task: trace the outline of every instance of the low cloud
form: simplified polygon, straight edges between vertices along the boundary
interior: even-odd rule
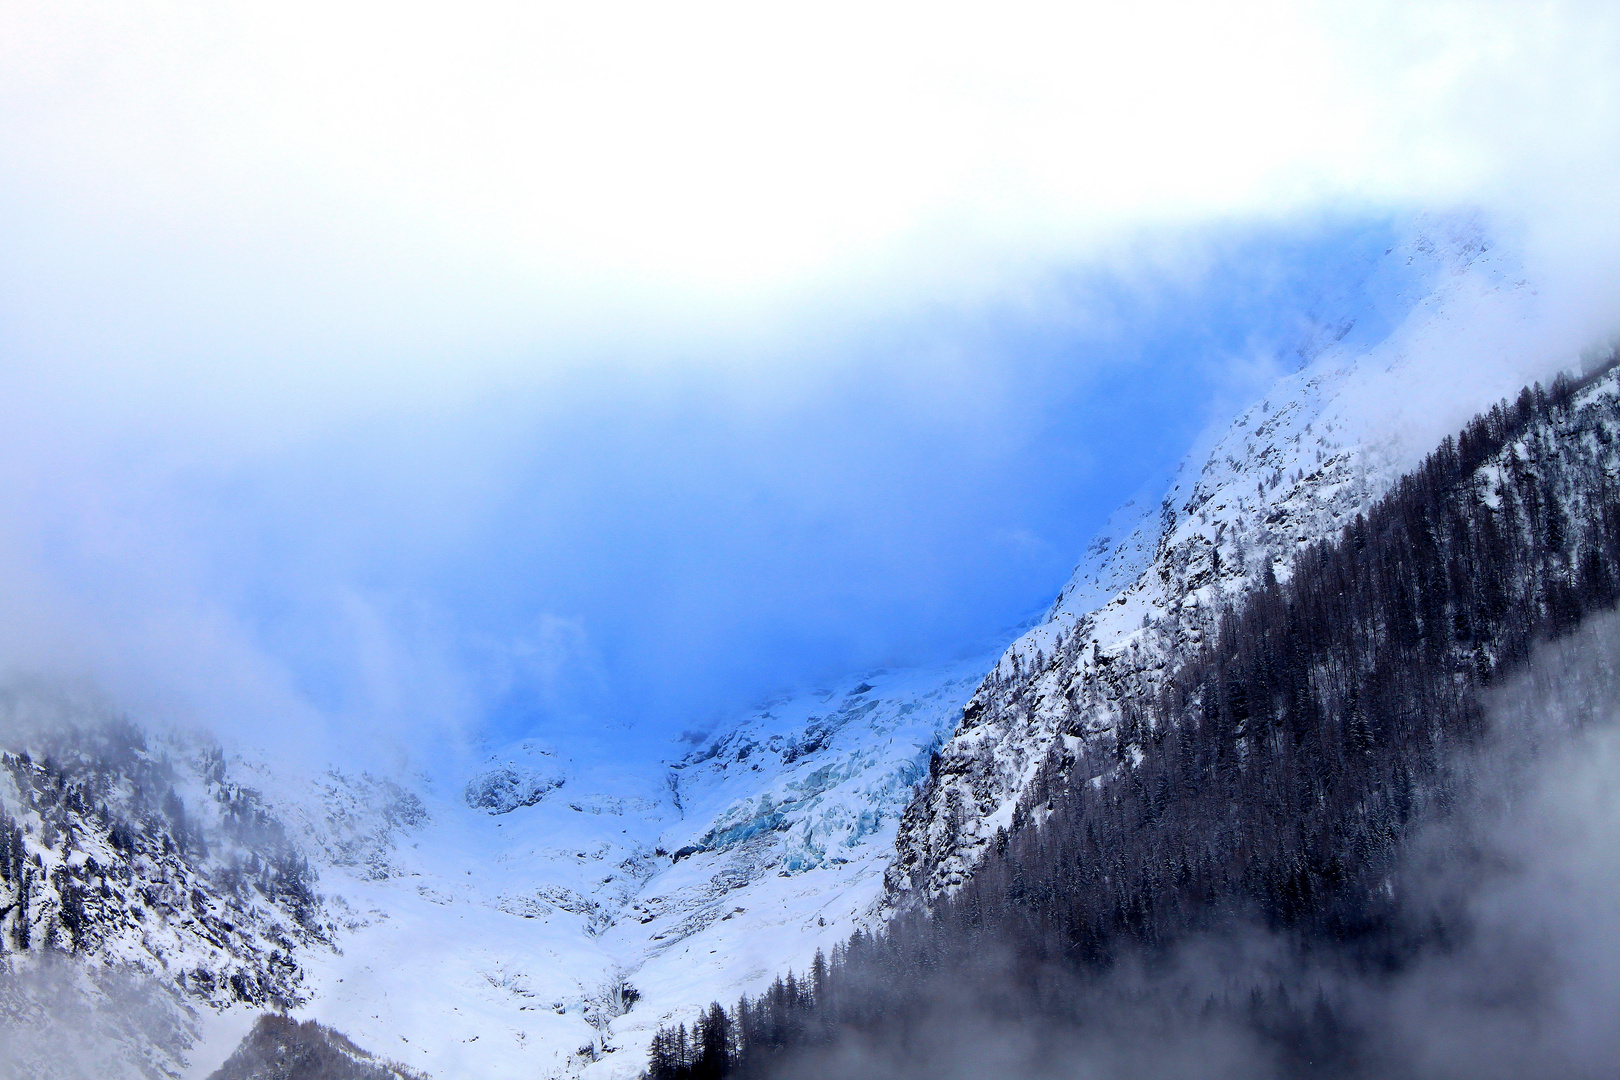
[[[1471,206],[1517,252],[1543,303],[1514,333],[1525,349],[1556,358],[1620,321],[1612,177],[1620,168],[1620,30],[1609,4],[1492,3],[1014,6],[989,19],[963,9],[614,5],[574,13],[496,3],[376,12],[367,5],[10,5],[0,30],[0,393],[9,405],[0,440],[0,667],[85,673],[140,712],[194,717],[253,737],[302,731],[313,741],[461,741],[485,727],[609,715],[672,734],[781,685],[978,646],[1047,603],[1106,511],[1167,468],[1218,409],[1254,397],[1287,357],[1301,307],[1355,298],[1356,263],[1420,207]],[[579,630],[565,666],[517,662],[543,616]]]

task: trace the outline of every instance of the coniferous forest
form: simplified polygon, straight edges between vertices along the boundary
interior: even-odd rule
[[[1156,700],[1127,701],[1114,735],[1068,753],[1060,744],[975,875],[956,893],[898,915],[879,933],[860,932],[802,977],[789,974],[764,993],[657,1034],[650,1061],[652,1079],[886,1075],[886,1060],[927,1060],[943,1045],[982,1045],[970,1032],[1019,1033],[1018,1061],[1052,1063],[1052,1075],[1177,1075],[1394,1076],[1420,1073],[1381,1037],[1381,1007],[1366,990],[1470,945],[1474,917],[1463,885],[1497,874],[1481,808],[1494,799],[1489,695],[1544,643],[1564,638],[1620,598],[1620,405],[1611,362],[1586,376],[1533,387],[1477,417],[1332,539],[1300,550],[1288,566],[1259,568],[1259,583],[1229,606]]]

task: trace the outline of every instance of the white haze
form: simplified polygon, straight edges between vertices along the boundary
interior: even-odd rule
[[[898,327],[969,325],[1011,311],[1030,326],[1103,318],[1059,284],[1076,266],[1148,293],[1211,272],[1211,233],[1477,205],[1545,293],[1543,340],[1554,357],[1613,327],[1620,232],[1612,178],[1620,173],[1620,18],[1608,3],[879,5],[41,3],[17,0],[0,8],[0,490],[0,646],[5,666],[91,675],[133,707],[285,738],[329,725],[371,736],[476,728],[490,691],[450,648],[465,632],[403,590],[377,587],[378,565],[463,547],[533,475],[533,430],[565,431],[571,415],[623,394],[676,413],[687,394],[756,429],[807,423],[799,402],[840,401],[874,377],[893,399],[889,427],[956,425],[981,464],[1033,426],[1019,367],[967,335],[886,350]],[[603,645],[576,633],[580,613],[535,611],[533,633],[491,646],[596,679]],[[341,646],[273,639],[276,613],[319,588]],[[319,528],[335,533],[283,565],[269,540]],[[322,680],[360,687],[347,710],[320,706]]]
[[[71,389],[96,417],[152,408],[173,419],[280,437],[398,401],[477,396],[563,365],[634,353],[651,362],[768,363],[782,335],[884,316],[913,305],[1027,290],[1051,268],[1091,259],[1139,264],[1142,232],[1320,212],[1324,208],[1483,207],[1577,305],[1613,283],[1611,180],[1620,161],[1620,19],[1606,3],[1134,4],[971,5],[521,4],[20,4],[0,12],[0,122],[10,261],[43,332],[95,302],[93,325],[74,325],[41,389]]]

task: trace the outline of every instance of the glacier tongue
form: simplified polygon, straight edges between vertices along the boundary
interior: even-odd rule
[[[892,857],[898,821],[926,770],[930,754],[950,731],[993,653],[938,667],[869,673],[828,690],[781,700],[719,733],[672,769],[686,820],[663,835],[690,850],[658,874],[607,939],[637,971],[633,978],[648,1000],[615,1025],[615,1034],[634,1050],[632,1060],[602,1068],[602,1075],[632,1076],[644,1066],[646,1047],[659,1023],[688,1021],[709,1000],[732,1001],[743,991],[755,992],[790,966],[804,972],[817,949],[827,950],[873,919],[882,899],[883,873]]]
[[[644,1069],[647,1045],[660,1023],[685,1021],[710,1002],[756,991],[787,967],[806,969],[818,948],[826,950],[875,916],[902,812],[996,651],[937,667],[869,672],[821,690],[781,697],[692,741],[680,758],[634,767],[610,748],[515,743],[478,759],[467,776],[382,778],[339,772],[303,775],[246,758],[232,759],[232,772],[249,776],[318,864],[336,948],[302,954],[308,1002],[298,1013],[341,1030],[365,1048],[434,1075],[631,1077]],[[481,793],[511,787],[488,779],[506,770],[545,772],[539,797],[487,805]],[[233,1047],[209,1045],[216,1065]]]
[[[1307,362],[1186,458],[1159,505],[1126,505],[1095,540],[1043,622],[1013,643],[976,690],[916,802],[906,811],[887,881],[891,905],[923,901],[964,881],[1000,828],[1011,827],[1020,800],[1036,801],[1042,784],[1082,742],[1117,736],[1127,753],[1146,717],[1133,702],[1150,701],[1179,654],[1201,642],[1223,604],[1269,572],[1283,578],[1297,548],[1336,533],[1398,476],[1476,412],[1560,366],[1527,333],[1537,296],[1468,219],[1429,219],[1385,259],[1414,269],[1424,291],[1398,298],[1409,310],[1387,338],[1367,346],[1343,335],[1301,351]]]

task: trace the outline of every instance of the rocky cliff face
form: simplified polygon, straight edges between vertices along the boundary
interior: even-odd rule
[[[203,741],[150,735],[94,705],[59,693],[11,689],[0,701],[0,1042],[13,1043],[0,1072],[33,1077],[175,1074],[197,1034],[198,1011],[239,1005],[291,1007],[305,999],[301,953],[329,947],[334,927],[326,921],[310,863],[255,792],[235,780],[218,748]]]
[[[1208,635],[1223,605],[1261,579],[1267,567],[1282,580],[1298,547],[1337,532],[1443,436],[1473,413],[1574,358],[1546,356],[1527,347],[1519,335],[1536,297],[1468,222],[1428,222],[1386,259],[1418,268],[1428,294],[1411,300],[1407,316],[1387,338],[1368,347],[1334,339],[1186,460],[1158,505],[1125,507],[1093,545],[1043,622],[1012,644],[967,703],[959,727],[932,760],[928,777],[901,821],[896,859],[885,877],[891,906],[913,904],[963,883],[1000,827],[1009,827],[1045,771],[1055,771],[1083,745],[1119,736],[1125,743],[1170,671]]]

